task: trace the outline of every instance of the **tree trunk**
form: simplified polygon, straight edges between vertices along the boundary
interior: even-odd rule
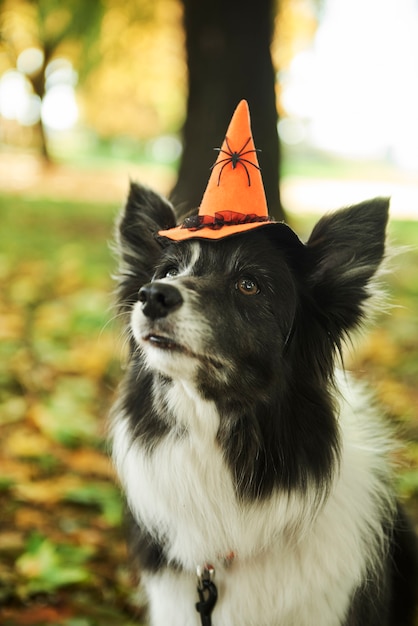
[[[45,44],[44,51],[44,61],[42,66],[36,74],[29,77],[31,83],[35,94],[39,97],[42,102],[46,92],[45,89],[45,71],[51,57],[51,53]],[[53,163],[49,151],[46,130],[41,116],[38,123],[40,143],[40,153],[45,164],[50,165]]]
[[[184,149],[177,182],[170,196],[177,208],[180,219],[200,204],[210,173],[210,168],[216,158],[213,148],[221,146],[229,121],[236,106],[241,99],[247,99],[250,108],[253,134],[256,147],[261,149],[259,158],[270,215],[278,219],[283,219],[279,193],[279,144],[277,130],[277,114],[275,102],[275,75],[270,52],[270,44],[273,32],[276,0],[183,0],[189,87],[186,119],[183,131]]]

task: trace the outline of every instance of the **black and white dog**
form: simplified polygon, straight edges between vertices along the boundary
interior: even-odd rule
[[[154,237],[158,229],[175,227],[175,218],[170,203],[148,189],[132,184],[127,205],[119,223],[118,243],[120,258],[118,306],[124,317],[130,344],[129,364],[112,416],[113,457],[132,516],[131,547],[149,598],[151,625],[160,626],[286,626],[412,626],[417,587],[417,567],[413,551],[414,537],[394,496],[388,459],[393,443],[363,387],[336,368],[345,338],[366,317],[374,278],[384,257],[388,200],[374,199],[321,218],[305,245],[292,246],[292,240],[281,240],[275,229],[262,228],[216,241],[194,239],[173,243]],[[197,615],[196,569],[200,566],[201,601],[215,604],[211,618]]]

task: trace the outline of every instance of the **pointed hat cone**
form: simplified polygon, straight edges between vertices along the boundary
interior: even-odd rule
[[[237,107],[229,125],[222,147],[219,151],[217,160],[213,167],[212,172],[199,211],[200,215],[215,215],[215,213],[233,210],[246,215],[253,215],[267,219],[268,213],[264,188],[250,125],[250,116],[247,102],[243,100]]]
[[[251,130],[249,109],[246,101],[242,100],[238,105],[230,122],[225,138],[214,165],[197,215],[187,218],[181,226],[159,231],[159,235],[174,241],[180,241],[192,238],[199,238],[216,240],[257,228],[275,225],[285,227],[296,237],[291,229],[284,224],[275,222],[269,217],[263,183]]]

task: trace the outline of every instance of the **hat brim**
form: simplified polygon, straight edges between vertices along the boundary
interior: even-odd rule
[[[193,239],[200,239],[216,241],[257,229],[275,229],[285,239],[287,243],[299,246],[305,246],[297,235],[288,225],[283,222],[267,221],[269,222],[259,222],[229,225],[225,225],[216,229],[205,226],[197,229],[191,229],[180,226],[165,230],[158,231],[158,238],[162,238],[177,242]]]

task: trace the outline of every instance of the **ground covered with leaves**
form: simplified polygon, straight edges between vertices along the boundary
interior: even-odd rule
[[[0,455],[0,621],[4,626],[18,625],[103,626],[110,625],[127,626],[143,623],[142,598],[137,596],[132,575],[128,569],[123,534],[123,506],[106,451],[106,418],[120,374],[121,345],[117,323],[113,320],[111,275],[115,264],[108,245],[118,205],[107,203],[55,201],[9,194],[0,196],[0,434],[2,443]],[[393,300],[400,306],[381,318],[362,343],[357,358],[351,363],[361,375],[370,380],[389,418],[397,424],[407,445],[400,456],[399,489],[417,523],[418,519],[418,284],[418,222],[395,222],[390,229],[395,242],[412,247],[398,258],[389,285]]]

